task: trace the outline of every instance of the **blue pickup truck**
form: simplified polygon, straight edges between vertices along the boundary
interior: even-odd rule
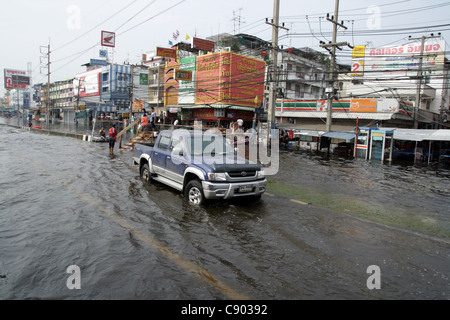
[[[222,199],[226,200],[239,197],[246,197],[250,199],[259,199],[266,189],[267,181],[264,175],[263,166],[238,157],[232,145],[221,135],[217,134],[184,130],[167,130],[160,133],[153,145],[135,144],[133,158],[134,164],[139,166],[140,176],[147,181],[155,180],[183,192],[189,202],[199,205],[203,204],[210,199]]]

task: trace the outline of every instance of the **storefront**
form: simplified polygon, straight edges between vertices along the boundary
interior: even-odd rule
[[[176,106],[167,106],[166,111],[173,124],[174,119],[178,119],[181,124],[189,126],[193,125],[197,122],[201,121],[203,126],[210,127],[227,128],[238,119],[242,119],[244,122],[244,128],[248,129],[252,127],[255,116],[255,108],[247,107],[224,105],[185,105],[187,106],[180,105]]]

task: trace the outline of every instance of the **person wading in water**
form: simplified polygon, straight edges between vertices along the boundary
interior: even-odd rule
[[[116,129],[115,128],[115,124],[113,124],[109,131],[109,145],[110,155],[113,155],[114,151],[114,149],[115,143],[117,138],[116,138],[118,133]]]

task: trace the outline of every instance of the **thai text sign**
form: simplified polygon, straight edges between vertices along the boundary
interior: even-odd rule
[[[232,53],[225,52],[210,54],[198,57],[197,62],[196,87],[196,104],[205,104],[209,103],[226,104],[254,107],[258,107],[257,102],[263,100],[264,90],[265,62],[263,61]]]
[[[193,80],[193,76],[192,71],[178,70],[175,73],[175,78],[178,80],[188,81],[192,81]]]
[[[352,99],[350,109],[351,107],[351,112],[377,112],[377,99]]]
[[[422,47],[421,42],[415,42],[399,46],[372,48],[365,48],[365,57],[358,57],[354,58],[353,62],[364,61],[363,68],[366,78],[379,78],[381,72],[384,77],[394,77],[405,76],[407,77],[416,76],[421,63],[422,70],[435,75],[443,74],[445,53],[445,41],[428,40],[424,44],[422,61],[420,61],[420,55]],[[351,71],[362,71],[360,69]]]
[[[157,47],[157,56],[164,57],[166,57],[176,59],[177,57],[177,51],[176,49],[172,49],[164,48]]]
[[[215,45],[216,44],[212,41],[196,38],[194,36],[193,41],[193,48],[196,49],[208,52],[210,52],[214,51]]]
[[[25,88],[30,85],[30,77],[27,76],[26,71],[9,69],[4,69],[4,77],[5,89],[10,89]]]

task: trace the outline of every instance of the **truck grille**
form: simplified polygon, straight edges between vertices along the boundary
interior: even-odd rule
[[[242,178],[251,177],[255,177],[257,173],[256,171],[240,171],[238,172],[228,172],[228,175],[232,178]]]

